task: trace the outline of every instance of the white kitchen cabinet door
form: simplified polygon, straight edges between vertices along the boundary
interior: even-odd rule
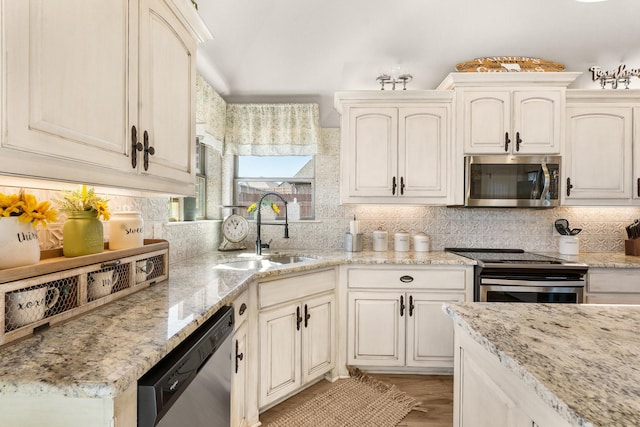
[[[461,369],[456,376],[459,383],[459,394],[456,398],[460,406],[459,414],[454,417],[458,422],[454,422],[454,427],[529,427],[533,426],[533,420],[518,408],[515,404],[474,361],[472,357],[468,357],[465,350],[461,349]]]
[[[124,0],[97,0],[89,2],[77,0],[41,1],[10,0],[3,2],[6,67],[6,131],[2,140],[1,170],[14,172],[15,161],[20,162],[15,172],[46,178],[57,158],[100,167],[107,167],[115,171],[134,173],[129,160],[128,105],[130,63],[128,53],[136,55],[136,45],[129,45],[129,31],[136,30],[129,17],[129,2]],[[72,175],[78,171],[70,170],[66,175]]]
[[[632,175],[633,183],[633,198],[640,201],[640,107],[634,107],[633,110],[633,151],[633,177]]]
[[[140,17],[140,55],[138,81],[141,98],[138,106],[132,105],[132,110],[139,106],[138,138],[143,144],[153,148],[153,154],[148,156],[145,149],[140,153],[138,169],[143,173],[186,184],[195,184],[195,80],[196,76],[195,63],[196,43],[182,24],[163,0],[141,0]],[[144,141],[145,131],[148,136],[148,145]],[[148,157],[148,168],[145,168],[145,157]]]
[[[405,308],[401,316],[401,297],[404,304],[404,293],[392,292],[348,292],[348,349],[347,356],[349,365],[382,366],[405,366]]]
[[[406,351],[407,355],[406,366],[421,366],[449,368],[453,365],[454,337],[452,320],[441,310],[444,302],[464,302],[464,294],[441,294],[430,292],[412,292],[408,294],[407,340]]]
[[[618,201],[629,201],[632,196],[632,108],[624,106],[599,106],[587,105],[567,107],[566,143],[564,161],[564,178],[562,196],[562,205],[568,205],[614,203]]]
[[[3,74],[6,88],[1,105],[5,128],[0,143],[0,173],[53,180],[191,195],[195,192],[195,62],[196,38],[202,38],[203,27],[196,13],[187,8],[169,6],[170,1],[155,0],[115,1],[99,0],[84,2],[79,0],[39,1],[9,0],[3,3]],[[144,168],[145,154],[149,164]]]
[[[270,310],[266,310],[259,314],[260,362],[260,387],[259,406],[262,407],[271,403],[278,399],[287,395],[296,390],[302,385],[301,378],[301,343],[300,324],[297,319],[302,315],[299,311],[300,307],[298,303],[289,304]]]
[[[560,144],[562,137],[562,121],[563,93],[559,90],[542,91],[538,90],[513,91],[513,123],[511,137],[511,149],[514,154],[555,154],[560,153]]]
[[[463,94],[463,137],[465,154],[556,154],[560,152],[562,125],[563,92],[559,90],[524,90],[497,89],[485,91],[470,90]]]
[[[507,90],[500,91],[494,90],[492,91],[470,91],[464,93],[463,104],[464,108],[463,115],[463,130],[464,150],[465,154],[490,154],[494,153],[501,154],[505,153],[505,133],[510,132],[511,112],[511,93]]]
[[[231,427],[244,427],[248,426],[247,411],[247,365],[248,361],[247,350],[247,324],[246,322],[235,331],[233,338],[232,361],[231,406]]]
[[[434,106],[430,107],[399,108],[398,166],[397,179],[399,197],[433,198],[438,197],[445,198],[447,194],[447,153],[449,137],[449,131],[448,108],[443,106]]]
[[[304,301],[302,305],[303,309],[302,348],[302,383],[306,384],[320,377],[335,367],[336,326],[335,317],[335,295],[331,294]]]
[[[346,202],[351,198],[363,197],[386,198],[392,197],[397,191],[398,181],[395,190],[393,184],[396,179],[398,155],[398,115],[397,108],[367,108],[349,108],[348,119],[348,142],[342,146],[342,150],[348,150],[348,156],[343,168],[343,196]]]

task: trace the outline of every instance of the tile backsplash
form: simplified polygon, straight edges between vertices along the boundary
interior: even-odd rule
[[[523,209],[449,208],[445,207],[372,205],[344,206],[339,205],[339,157],[340,129],[323,129],[321,149],[316,158],[316,220],[291,223],[289,239],[284,239],[282,227],[264,227],[262,241],[267,242],[272,239],[271,250],[293,248],[338,249],[343,247],[344,234],[349,228],[349,221],[354,215],[361,221],[365,250],[372,248],[371,231],[382,228],[389,232],[390,249],[394,231],[406,231],[412,234],[422,231],[431,237],[431,250],[441,250],[446,247],[496,247],[519,248],[531,251],[556,252],[558,248],[558,235],[553,226],[555,219],[564,218],[569,220],[571,228],[582,228],[580,235],[580,252],[624,252],[625,226],[640,216],[640,207],[611,208],[595,207],[570,208],[566,207],[545,210]],[[220,241],[220,220],[214,220],[174,223],[168,223],[168,199],[159,197],[132,197],[106,194],[111,211],[130,209],[141,212],[145,223],[145,238],[164,238],[170,242],[170,262],[176,262],[204,252],[217,249]],[[40,245],[44,250],[61,246],[64,215],[57,223],[39,231]],[[26,189],[40,200],[49,200],[60,195],[55,191]],[[255,239],[255,227],[252,222],[246,247],[252,250]],[[17,187],[3,187],[0,177],[0,193],[11,193],[19,191]],[[105,223],[105,237],[108,236],[108,223]]]

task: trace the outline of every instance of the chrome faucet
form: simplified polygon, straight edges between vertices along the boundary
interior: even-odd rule
[[[257,227],[256,252],[257,255],[262,255],[262,248],[269,248],[269,243],[263,244],[261,241],[261,225],[267,225],[284,226],[284,238],[289,238],[288,220],[287,207],[288,202],[279,194],[274,192],[268,192],[263,194],[257,204],[257,217],[256,221]],[[273,195],[279,198],[283,201],[284,205],[285,213],[285,224],[277,223],[266,223],[262,224],[261,213],[261,209],[263,199],[269,195]]]

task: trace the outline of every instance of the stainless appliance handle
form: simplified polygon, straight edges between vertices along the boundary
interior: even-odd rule
[[[540,197],[541,200],[545,199],[549,191],[551,179],[550,178],[550,173],[546,163],[542,163],[541,166],[544,176],[544,186],[541,192]]]
[[[481,287],[480,298],[479,302],[487,302],[487,296],[488,292],[500,292],[523,293],[534,293],[557,294],[575,294],[577,303],[584,303],[584,286],[570,287],[548,287],[544,286],[540,287],[536,286],[523,286],[515,289],[510,286],[503,286],[485,285]]]
[[[481,286],[491,286],[495,285],[510,286],[516,286],[526,288],[531,288],[540,289],[562,287],[560,288],[573,287],[585,287],[585,282],[581,280],[568,280],[564,281],[542,280],[526,280],[504,279],[481,278],[480,283]]]

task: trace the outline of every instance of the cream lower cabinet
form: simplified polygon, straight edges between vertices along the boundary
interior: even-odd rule
[[[454,408],[454,427],[570,427],[569,423],[563,419],[549,406],[523,381],[507,368],[503,366],[496,356],[485,349],[472,339],[465,330],[456,325],[455,332]]]
[[[336,277],[335,268],[318,272],[294,276],[258,284],[260,310],[258,315],[259,343],[259,370],[260,374],[259,397],[259,408],[265,408],[298,390],[305,385],[320,378],[335,367],[336,329],[336,299],[335,295]]]
[[[450,372],[453,368],[453,323],[442,311],[442,304],[446,302],[460,302],[471,299],[472,285],[472,269],[464,267],[457,268],[437,267],[398,269],[378,269],[370,266],[366,269],[352,268],[348,269],[347,318],[347,364],[363,367],[408,367],[437,372]]]
[[[590,268],[587,275],[586,302],[594,304],[640,304],[640,269],[634,268]]]
[[[204,41],[209,35],[189,0],[114,0],[37,2],[8,0],[3,3],[3,73],[6,90],[2,92],[3,133],[0,143],[0,173],[46,179],[185,194],[194,193],[195,171],[195,58],[197,41]]]
[[[249,297],[250,291],[246,290],[233,302],[234,314],[234,330],[232,340],[232,351],[231,355],[232,361],[231,386],[231,427],[246,427],[250,425],[249,420],[250,416],[249,405],[250,386],[255,385],[255,381],[250,381],[249,366],[249,326],[250,308]]]
[[[640,114],[640,91],[632,91],[619,94],[608,91],[576,91],[568,91],[567,105],[566,144],[563,159],[563,172],[564,178],[561,204],[568,206],[591,205],[636,205],[640,203],[640,127],[638,121]]]

